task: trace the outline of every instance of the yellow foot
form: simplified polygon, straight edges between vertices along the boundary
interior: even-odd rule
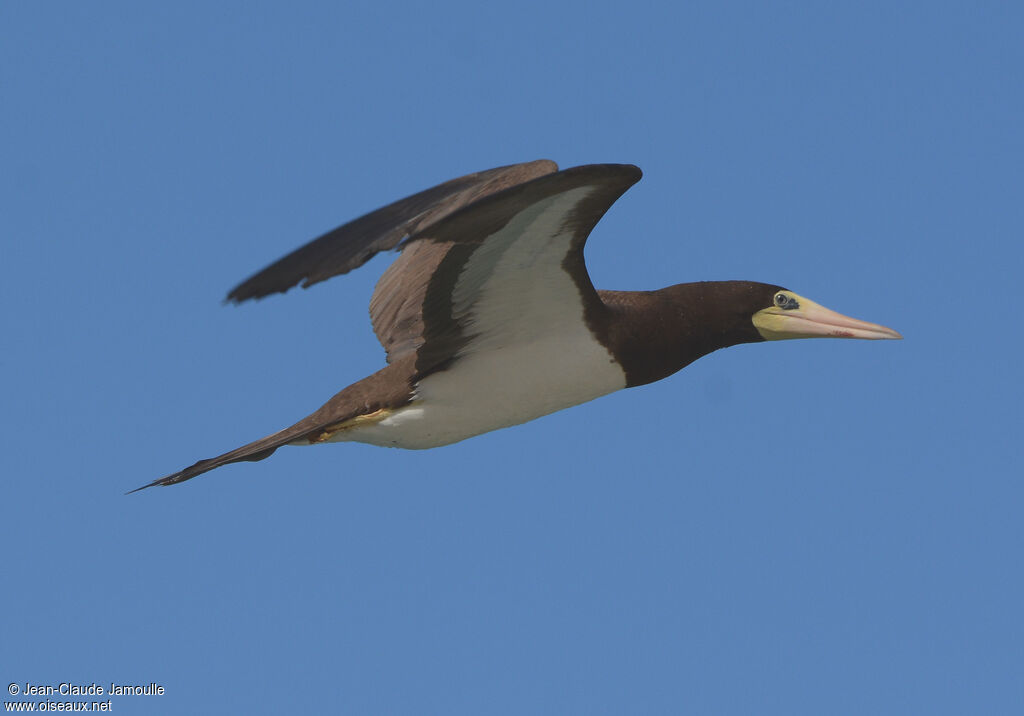
[[[344,421],[327,426],[317,434],[308,438],[310,444],[325,442],[331,439],[336,433],[368,424],[376,423],[384,419],[389,416],[391,411],[384,409],[380,409],[371,413],[363,415],[359,415]]]

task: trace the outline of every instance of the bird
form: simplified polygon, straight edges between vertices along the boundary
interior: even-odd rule
[[[597,290],[590,281],[584,259],[584,242],[603,215],[643,174],[630,164],[590,164],[560,170],[553,160],[536,160],[468,174],[382,207],[318,237],[248,278],[229,292],[226,302],[236,304],[285,292],[301,282],[303,289],[361,266],[380,251],[398,250],[399,254],[378,280],[369,305],[372,328],[386,352],[386,367],[338,392],[319,408],[291,426],[219,456],[203,460],[131,491],[180,483],[226,464],[264,459],[283,446],[352,441],[408,449],[430,449],[526,422],[619,390],[662,380],[709,353],[738,344],[813,337],[899,339],[903,336],[888,327],[844,316],[778,285],[739,280],[684,283],[647,291]]]

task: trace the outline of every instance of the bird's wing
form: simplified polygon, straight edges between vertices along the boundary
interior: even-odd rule
[[[584,264],[583,249],[589,233],[612,204],[641,177],[641,171],[633,165],[585,165],[546,175],[480,199],[407,239],[401,255],[381,277],[369,306],[374,329],[391,363],[415,353],[417,374],[423,376],[470,351],[528,342],[545,333],[560,331],[581,321],[580,304],[584,311],[601,305]]]
[[[263,459],[285,444],[317,442],[356,421],[402,407],[415,397],[415,380],[471,352],[533,341],[541,336],[578,329],[581,310],[602,305],[586,271],[582,251],[588,235],[607,209],[642,175],[639,169],[629,165],[587,165],[540,177],[487,196],[449,215],[409,238],[401,256],[383,276],[370,303],[375,332],[389,351],[389,366],[341,391],[321,408],[289,428],[157,480],[144,487],[179,483],[225,464]],[[265,283],[262,292],[254,288],[237,301],[285,289],[298,280],[287,283]],[[325,273],[310,267],[300,275],[316,281],[359,265],[350,261],[346,268]],[[355,239],[356,244],[371,252],[381,250],[380,241]],[[273,271],[277,263],[243,285]]]
[[[536,161],[511,165],[465,175],[395,202],[356,219],[317,238],[280,259],[232,289],[226,300],[236,303],[285,291],[302,282],[304,288],[359,267],[379,252],[395,248],[406,237],[421,231],[457,210],[493,193],[557,170],[557,164],[548,160]]]

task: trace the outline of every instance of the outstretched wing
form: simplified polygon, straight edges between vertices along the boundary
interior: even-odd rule
[[[470,354],[490,355],[506,346],[523,348],[543,342],[570,350],[582,344],[573,337],[589,329],[580,322],[603,306],[587,274],[582,251],[589,233],[612,204],[642,176],[639,169],[630,165],[587,165],[555,173],[553,163],[541,161],[483,172],[438,187],[367,215],[305,246],[237,287],[229,297],[237,301],[286,290],[304,278],[307,285],[358,266],[376,252],[398,245],[406,233],[425,226],[407,239],[401,256],[382,277],[371,301],[371,314],[377,335],[388,350],[389,366],[341,391],[317,411],[288,428],[145,485],[173,485],[228,463],[261,460],[285,444],[320,441],[353,422],[407,405],[420,390],[451,389],[419,380]],[[526,175],[538,177],[521,183]]]
[[[584,165],[540,177],[480,199],[407,239],[402,254],[382,276],[371,301],[372,324],[392,363],[415,352],[417,373],[423,376],[468,353],[527,343],[545,335],[578,329],[587,311],[599,310],[601,303],[586,271],[583,254],[585,240],[606,211],[642,174],[635,165]]]
[[[359,267],[379,252],[395,248],[403,238],[421,231],[455,211],[493,193],[557,170],[557,164],[548,160],[538,160],[465,175],[393,203],[356,219],[323,235],[285,256],[232,289],[226,300],[236,303],[286,291],[301,282],[304,288]]]

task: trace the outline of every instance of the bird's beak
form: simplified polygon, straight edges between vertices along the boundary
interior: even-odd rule
[[[751,319],[763,339],[770,340],[821,337],[871,339],[902,339],[901,334],[887,327],[845,316],[789,291],[780,292],[794,300],[786,308],[774,306],[760,310]]]

